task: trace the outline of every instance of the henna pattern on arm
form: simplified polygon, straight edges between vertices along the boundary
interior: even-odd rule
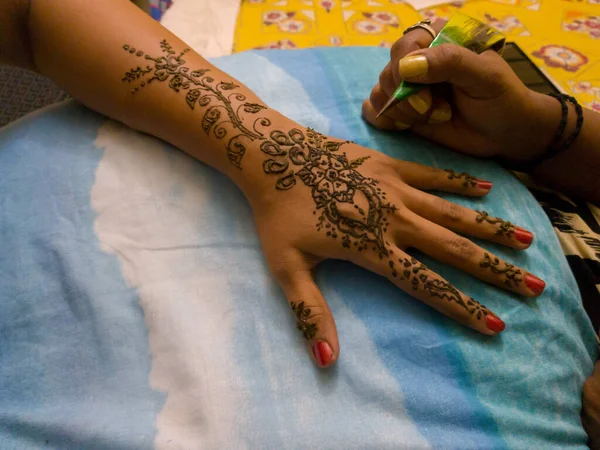
[[[481,223],[484,221],[491,224],[500,224],[495,233],[495,234],[500,236],[504,235],[507,237],[511,237],[513,234],[515,229],[515,225],[508,221],[498,218],[491,217],[486,211],[477,211],[476,209],[477,215],[475,219],[477,223]]]
[[[122,49],[139,58],[143,56],[147,63],[145,67],[139,66],[130,70],[123,76],[122,81],[137,84],[130,90],[134,94],[154,81],[161,82],[167,82],[170,89],[177,93],[186,92],[185,100],[190,109],[194,110],[196,105],[207,108],[204,113],[201,123],[202,128],[208,136],[212,130],[214,136],[218,139],[224,139],[230,130],[231,134],[226,144],[227,153],[230,163],[241,169],[241,162],[246,150],[246,146],[243,142],[244,138],[252,141],[265,139],[264,134],[257,130],[258,125],[265,127],[272,125],[267,117],[260,117],[254,120],[251,129],[244,124],[241,109],[244,113],[254,115],[268,108],[264,105],[246,102],[246,96],[238,92],[230,92],[240,87],[234,83],[223,81],[217,82],[213,77],[206,75],[211,69],[200,69],[191,71],[183,57],[191,50],[187,48],[177,54],[166,40],[162,40],[160,45],[163,55],[154,57],[125,44]]]
[[[460,173],[456,173],[453,169],[444,169],[444,171],[448,173],[448,179],[451,180],[456,179],[463,180],[462,186],[466,188],[467,187],[475,187],[477,184],[477,178],[465,172]]]
[[[315,206],[313,214],[317,216],[316,229],[339,242],[345,248],[361,251],[373,250],[380,259],[387,259],[392,277],[409,281],[413,289],[426,291],[430,295],[459,305],[479,320],[490,312],[485,307],[472,299],[463,297],[457,289],[449,283],[437,278],[431,279],[426,267],[413,258],[394,259],[393,252],[384,238],[391,217],[398,209],[388,201],[377,180],[363,176],[357,169],[370,158],[365,156],[350,160],[339,148],[352,142],[331,140],[312,129],[271,130],[267,137],[258,127],[271,127],[271,121],[265,117],[253,118],[260,112],[268,108],[262,104],[246,102],[246,96],[236,90],[241,87],[232,82],[218,81],[208,74],[210,69],[190,70],[184,58],[189,48],[177,53],[165,39],[159,43],[163,55],[153,57],[126,44],[122,50],[146,61],[145,66],[139,65],[124,74],[122,81],[133,85],[131,92],[135,94],[153,82],[167,83],[168,87],[177,94],[185,93],[185,102],[193,112],[197,106],[204,108],[200,125],[205,133],[219,139],[225,139],[225,146],[230,163],[241,170],[247,142],[261,141],[260,150],[268,157],[262,162],[264,174],[277,176],[275,188],[280,191],[291,190],[299,181],[310,189]],[[301,303],[291,303],[299,328],[306,340],[313,340],[318,331],[316,323],[310,321],[311,309]],[[491,218],[483,211],[476,220],[502,224],[497,234],[511,234],[514,227],[508,222]],[[462,179],[465,187],[476,186],[476,179],[465,172],[458,174],[448,169],[449,179]],[[250,118],[252,125],[245,124]],[[355,213],[343,212],[349,209]]]
[[[499,268],[500,264],[500,261],[498,257],[491,258],[491,257],[488,253],[484,253],[484,257],[479,266],[487,270],[489,268],[493,273],[497,274],[504,275],[502,283],[511,288],[516,287],[522,282],[522,272],[512,264],[504,262],[504,268]]]

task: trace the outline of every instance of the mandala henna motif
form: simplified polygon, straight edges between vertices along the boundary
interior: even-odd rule
[[[314,215],[318,215],[316,226],[318,231],[323,231],[333,239],[339,238],[344,248],[354,248],[358,251],[366,250],[369,246],[377,251],[380,259],[389,255],[383,237],[389,222],[388,216],[396,211],[395,207],[386,201],[386,195],[378,186],[378,180],[362,176],[356,169],[367,160],[367,156],[349,161],[345,153],[339,151],[342,145],[350,143],[346,141],[332,141],[310,128],[305,133],[298,129],[292,129],[286,134],[279,131],[270,132],[270,140],[263,142],[260,150],[272,157],[264,161],[263,170],[268,174],[275,174],[279,176],[274,187],[279,190],[288,190],[295,186],[298,179],[310,189],[315,205]],[[351,206],[356,214],[342,213],[342,206]],[[358,196],[365,202],[366,209],[359,205]]]

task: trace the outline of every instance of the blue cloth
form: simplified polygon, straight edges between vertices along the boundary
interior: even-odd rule
[[[535,244],[523,253],[482,242],[483,246],[539,275],[549,283],[543,296],[528,301],[487,285],[463,273],[424,257],[422,261],[506,319],[507,329],[501,336],[489,339],[455,323],[407,296],[387,281],[348,263],[329,261],[319,267],[316,277],[337,321],[342,351],[337,367],[323,372],[312,366],[282,294],[269,275],[252,222],[251,211],[243,196],[228,179],[166,144],[123,127],[71,102],[52,107],[0,130],[0,449],[74,448],[365,449],[434,448],[461,449],[584,449],[586,438],[579,419],[582,386],[597,356],[593,329],[582,308],[579,292],[548,219],[528,191],[500,167],[453,153],[409,135],[378,132],[361,121],[360,108],[388,57],[387,51],[370,47],[243,53],[213,62],[248,85],[270,106],[320,132],[352,140],[399,158],[472,173],[495,184],[487,199],[447,198],[504,218],[536,232]]]

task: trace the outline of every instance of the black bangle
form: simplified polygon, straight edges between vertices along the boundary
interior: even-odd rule
[[[524,164],[522,168],[526,171],[530,172],[546,161],[553,158],[570,147],[580,133],[583,123],[583,109],[574,97],[564,94],[548,94],[561,102],[561,108],[562,114],[560,124],[551,144],[545,152]],[[574,105],[577,116],[576,128],[568,138],[563,140],[563,136],[568,119],[568,110],[567,101]]]

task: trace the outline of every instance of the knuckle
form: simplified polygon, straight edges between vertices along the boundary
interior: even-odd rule
[[[457,236],[450,239],[444,244],[447,252],[453,257],[461,261],[468,261],[474,256],[476,251],[475,246],[472,242],[463,237]]]
[[[391,70],[387,66],[380,74],[378,80],[379,85],[383,88],[383,86],[385,86],[389,85],[394,82],[390,80],[392,76],[392,74]]]
[[[379,84],[372,89],[369,100],[375,109],[377,109],[382,106],[385,102],[386,101],[386,97],[384,93]]]
[[[462,207],[455,203],[446,200],[441,198],[437,198],[435,202],[437,207],[441,213],[443,219],[455,222],[460,220],[463,216]]]
[[[456,68],[460,68],[463,64],[464,58],[462,48],[457,45],[449,44],[443,44],[438,47],[438,51],[441,62],[449,65]]]

